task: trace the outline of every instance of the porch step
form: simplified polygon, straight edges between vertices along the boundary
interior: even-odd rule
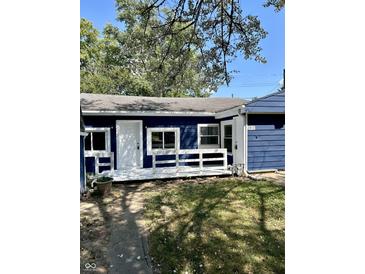
[[[211,167],[202,169],[195,167],[190,167],[180,166],[179,168],[173,167],[156,168],[154,173],[153,168],[134,169],[124,170],[125,171],[117,170],[113,171],[115,172],[105,171],[101,173],[104,175],[113,177],[114,181],[120,182],[127,181],[143,181],[157,179],[165,179],[197,177],[208,176],[215,176],[230,175],[233,173],[229,170],[227,170],[217,167]]]

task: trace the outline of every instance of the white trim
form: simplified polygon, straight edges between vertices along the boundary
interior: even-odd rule
[[[221,119],[229,117],[236,116],[240,114],[240,109],[245,107],[243,106],[245,105],[241,105],[230,109],[218,112],[215,115],[215,119]]]
[[[178,173],[179,163],[199,162],[199,170],[203,172],[203,168],[206,169],[210,168],[227,170],[227,149],[215,148],[213,149],[188,149],[169,151],[164,151],[159,150],[158,152],[154,151],[152,153],[152,167],[153,173],[157,173],[156,172],[158,168],[156,165],[170,163],[175,163],[176,168]],[[175,160],[157,160],[155,156],[162,155],[172,155],[174,154],[176,155]],[[199,159],[180,159],[178,155],[187,155],[189,154],[199,154]],[[213,167],[204,166],[204,162],[211,162],[213,161],[222,161],[222,165],[220,165]],[[222,154],[222,157],[206,158],[203,157],[203,154],[215,154],[217,153]]]
[[[100,132],[110,130],[110,127],[85,127],[85,131],[88,132]]]
[[[219,123],[209,123],[205,124],[197,124],[197,131],[198,131],[197,135],[198,141],[197,139],[198,147],[199,149],[210,148],[219,148],[220,146],[220,130]],[[208,127],[211,126],[217,126],[218,128],[218,134],[216,135],[203,135],[207,137],[212,136],[217,136],[218,138],[218,144],[202,145],[201,142],[201,137],[200,128],[203,127]]]
[[[87,132],[80,132],[80,136],[86,137],[89,133]]]
[[[234,124],[233,126],[234,130],[234,157],[234,162],[233,163],[242,167],[244,163],[244,152],[245,148],[244,141],[245,137],[244,136],[244,131],[245,119],[243,115],[239,115],[239,116],[233,118]]]
[[[97,152],[101,152],[105,151],[107,152],[111,152],[111,139],[110,128],[108,127],[85,127],[85,132],[89,133],[98,132],[104,132],[105,134],[105,150],[84,150],[86,151]],[[93,138],[91,133],[91,146],[93,149]]]
[[[180,149],[180,128],[157,128],[151,127],[153,128],[147,128],[147,155],[151,155],[154,153],[158,153],[175,152],[175,151]],[[176,146],[175,149],[152,149],[152,144],[151,140],[152,132],[175,132],[175,142]]]
[[[215,112],[195,112],[189,111],[191,112],[181,111],[110,111],[88,110],[83,110],[82,112],[84,116],[98,115],[99,116],[211,116],[215,116]]]
[[[244,116],[244,149],[244,171],[246,171],[247,173],[248,167],[248,114],[247,112]]]
[[[84,157],[93,157],[95,162],[94,169],[95,176],[100,174],[99,169],[99,167],[104,166],[109,166],[110,168],[110,172],[114,172],[114,152],[98,151],[92,152],[94,151],[87,151],[84,153]],[[107,163],[101,163],[99,162],[99,158],[110,158],[110,161]]]
[[[227,155],[233,156],[234,143],[233,140],[234,136],[233,125],[233,120],[234,119],[230,120],[221,121],[221,148],[224,148],[224,126],[229,125],[233,126],[232,127],[232,152],[228,152],[228,149],[227,151]]]
[[[138,123],[139,125],[139,149],[140,153],[139,162],[139,168],[143,168],[143,121],[141,120],[116,120],[116,141],[117,169],[120,169],[121,167],[121,163],[119,158],[118,160],[119,148],[118,141],[120,133],[118,122],[121,124],[126,123]]]

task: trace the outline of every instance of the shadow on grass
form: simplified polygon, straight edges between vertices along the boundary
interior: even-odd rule
[[[234,180],[226,180],[221,182],[203,184],[189,183],[179,185],[175,188],[161,191],[146,201],[145,218],[151,222],[149,241],[150,247],[150,254],[154,260],[154,265],[163,273],[193,273],[284,273],[284,187],[262,182],[251,183]]]

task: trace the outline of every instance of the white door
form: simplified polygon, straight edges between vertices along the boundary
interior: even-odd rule
[[[142,121],[138,120],[117,120],[116,123],[117,162],[117,169],[121,169],[137,167],[141,168],[143,165],[143,157],[142,134]]]

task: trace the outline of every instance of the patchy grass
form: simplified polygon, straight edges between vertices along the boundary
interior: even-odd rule
[[[261,181],[252,182],[239,179],[215,179],[198,182],[193,180],[175,184],[160,184],[146,193],[144,218],[150,232],[149,239],[149,251],[157,271],[163,273],[284,273],[284,257],[285,253],[284,244],[285,225],[284,216],[284,187],[267,182]]]

